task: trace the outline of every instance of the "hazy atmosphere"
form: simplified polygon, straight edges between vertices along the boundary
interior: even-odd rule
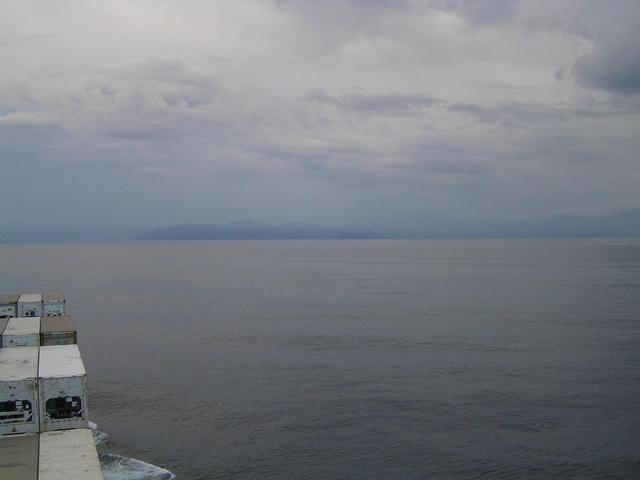
[[[0,0],[0,480],[171,480],[457,480],[640,479],[640,0]]]
[[[414,225],[431,218],[500,220],[541,218],[558,214],[604,215],[640,206],[640,28],[639,1],[323,1],[246,1],[238,2],[61,2],[3,2],[0,9],[0,161],[2,168],[0,223],[30,225],[41,223],[147,225],[244,221]]]

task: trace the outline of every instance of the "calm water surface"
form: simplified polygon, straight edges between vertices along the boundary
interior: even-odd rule
[[[79,342],[89,374],[91,418],[112,438],[105,451],[137,458],[168,468],[181,480],[220,479],[323,479],[640,478],[640,240],[508,240],[430,241],[272,241],[145,243],[97,245],[0,245],[0,292],[64,290],[79,331]]]

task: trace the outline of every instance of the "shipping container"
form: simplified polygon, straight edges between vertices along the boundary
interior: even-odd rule
[[[75,326],[71,317],[69,316],[55,316],[51,317],[41,317],[40,332],[40,346],[77,344],[77,335]]]
[[[9,318],[18,316],[17,308],[17,304],[19,297],[17,293],[12,295],[0,295],[0,318]]]
[[[0,478],[3,480],[37,480],[38,470],[39,448],[39,438],[38,434],[31,434],[27,435],[19,435],[0,437]]]
[[[0,346],[1,348],[2,344],[1,338],[4,331],[9,320],[9,318],[0,318]]]
[[[2,348],[12,347],[39,346],[40,340],[40,317],[26,317],[22,318],[10,318],[2,334]]]
[[[42,293],[42,316],[48,317],[53,316],[61,316],[65,315],[65,298],[63,293],[55,292],[57,293]]]
[[[19,298],[17,303],[18,313],[18,317],[40,317],[42,310],[42,294],[22,294]]]
[[[40,433],[38,480],[103,480],[99,459],[90,429],[78,429]]]
[[[74,428],[87,428],[88,422],[86,371],[77,345],[61,345],[59,346],[44,346],[40,348],[39,371],[38,369],[39,386],[40,432]]]
[[[24,433],[38,433],[39,424],[38,393],[37,384],[39,347],[23,347],[15,348],[0,349],[0,435],[6,435]]]

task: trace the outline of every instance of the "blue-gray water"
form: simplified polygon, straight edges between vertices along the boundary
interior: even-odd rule
[[[168,468],[181,480],[212,479],[315,479],[638,478],[640,474],[640,240],[467,240],[461,241],[267,241],[152,243],[96,245],[0,245],[0,292],[63,290],[79,330],[79,341],[90,377],[91,417],[111,438],[106,450]]]

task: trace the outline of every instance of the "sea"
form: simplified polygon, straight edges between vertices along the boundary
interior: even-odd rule
[[[0,246],[1,293],[63,291],[78,329],[78,339],[89,377],[89,404],[106,480],[385,479],[640,479],[640,239],[190,241],[95,244],[17,244]]]

